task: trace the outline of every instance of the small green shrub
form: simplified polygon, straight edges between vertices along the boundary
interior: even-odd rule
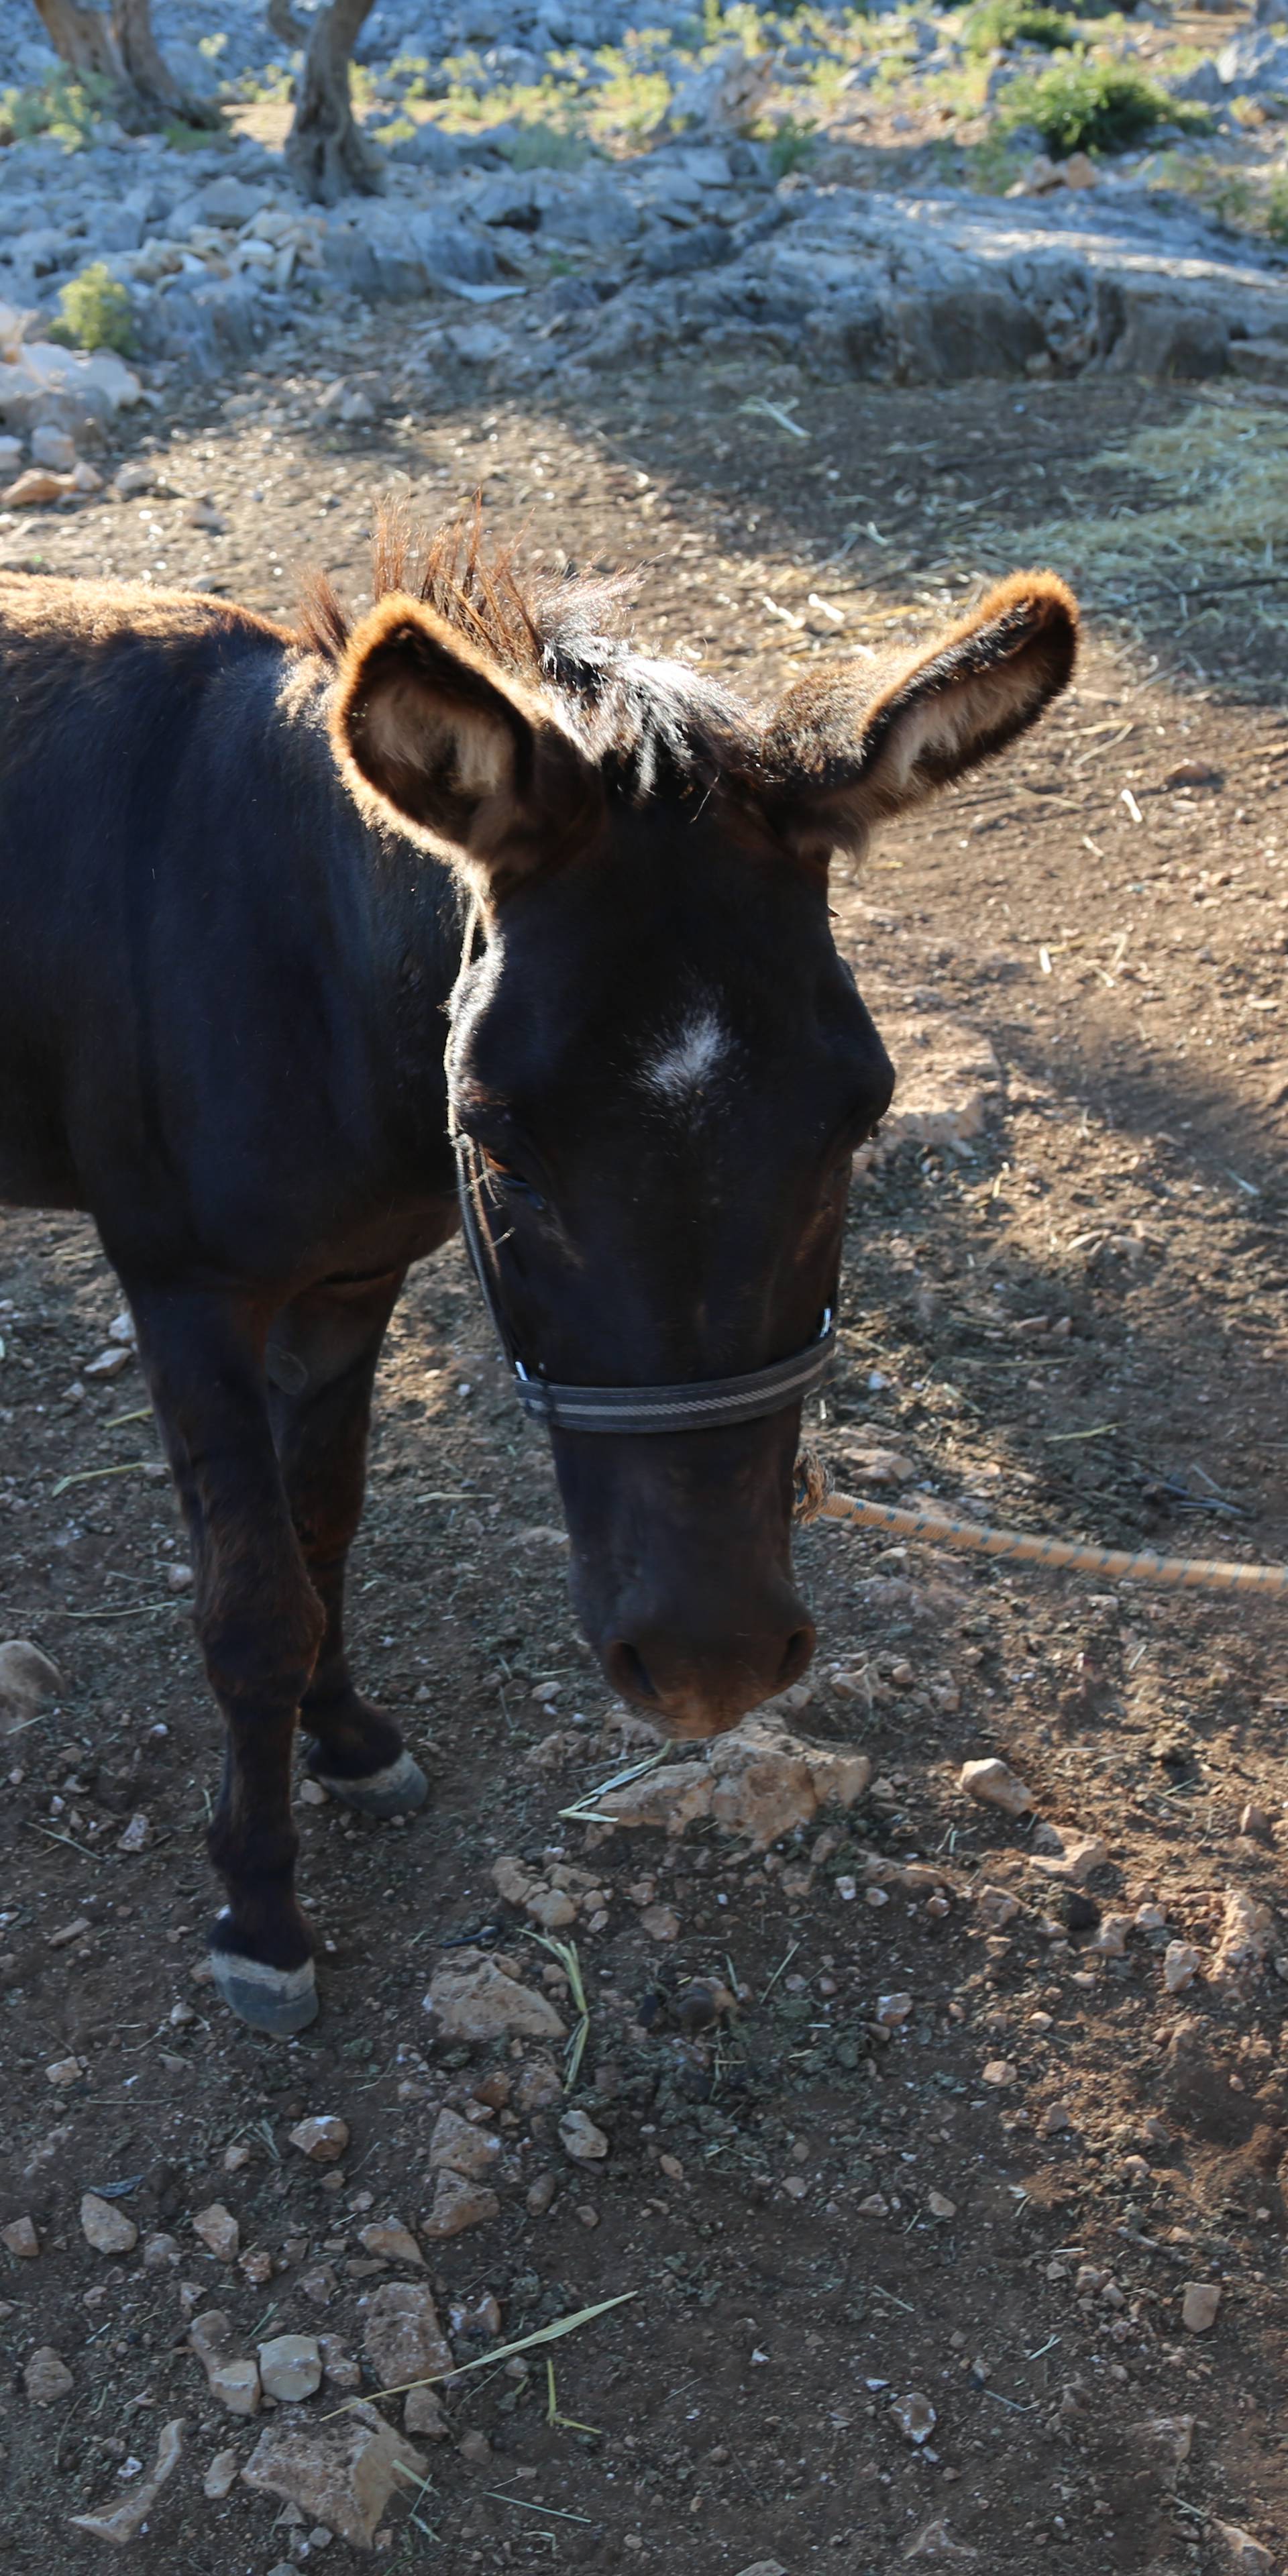
[[[46,134],[63,143],[68,150],[78,149],[88,140],[97,121],[110,112],[113,101],[112,84],[95,74],[75,82],[60,70],[39,85],[23,89],[8,88],[0,93],[0,143],[23,142]]]
[[[1125,65],[1084,59],[1055,65],[1034,77],[1017,80],[1007,89],[1001,121],[1004,129],[1024,124],[1036,126],[1050,155],[1059,159],[1080,150],[1110,152],[1131,148],[1160,125],[1174,125],[1196,133],[1210,130],[1211,120],[1204,109],[1173,99],[1142,74]]]
[[[1270,238],[1277,243],[1288,244],[1288,165],[1275,171],[1271,179],[1266,213],[1267,227]]]
[[[96,261],[70,280],[60,291],[61,319],[50,327],[50,337],[62,344],[88,350],[109,349],[126,356],[133,346],[131,303],[127,289],[113,277],[104,263]]]
[[[779,180],[807,166],[814,156],[817,141],[813,124],[800,120],[789,114],[776,127],[767,141],[769,163],[775,179]]]
[[[1024,41],[1051,51],[1072,46],[1076,38],[1076,25],[1057,8],[1043,5],[1043,0],[981,0],[968,12],[963,29],[968,50],[977,56]]]
[[[511,164],[519,172],[541,169],[573,169],[581,167],[587,159],[590,147],[584,138],[561,126],[539,120],[519,128],[510,145],[501,147]]]
[[[960,179],[974,192],[994,196],[1003,196],[1011,184],[1018,179],[1024,166],[1024,158],[1005,135],[993,127],[979,144],[962,148],[942,141],[935,148],[941,154],[944,177],[953,185]]]

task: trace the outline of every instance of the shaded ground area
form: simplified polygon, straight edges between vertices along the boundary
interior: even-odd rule
[[[513,1410],[456,1247],[417,1279],[390,1335],[352,1620],[362,1668],[436,1774],[426,1817],[382,1830],[304,1806],[302,1886],[326,1941],[324,2017],[288,2050],[262,2044],[212,2010],[201,1972],[213,1728],[172,1567],[182,1552],[133,1366],[103,1386],[84,1376],[121,1303],[86,1226],[12,1215],[0,1222],[5,1635],[30,1635],[62,1668],[62,1697],[6,1739],[3,2014],[8,2089],[0,2224],[30,2216],[40,2254],[0,2254],[10,2563],[102,2556],[67,2516],[124,2497],[166,2420],[186,2418],[187,2448],[133,2557],[210,2574],[349,2555],[244,2486],[202,2497],[212,2455],[248,2457],[262,2429],[223,2412],[186,2345],[193,2312],[227,2312],[241,2352],[285,2330],[326,2335],[359,2356],[376,2289],[428,2276],[460,2360],[484,2352],[495,2298],[503,2341],[624,2290],[633,2302],[552,2348],[553,2400],[542,2351],[459,2381],[414,2519],[392,2504],[378,2539],[396,2566],[627,2568],[732,2576],[758,2561],[888,2576],[915,2546],[956,2566],[1173,2572],[1238,2566],[1232,2524],[1285,2560],[1281,2159],[1285,2147],[1282,1612],[1032,1580],[814,1528],[799,1543],[821,1646],[797,1730],[871,1755],[866,1799],[758,1854],[705,1823],[681,1839],[567,1822],[559,1813],[633,1751],[568,1620],[552,1470]],[[879,1444],[897,1481],[996,1519],[1191,1552],[1288,1558],[1283,1406],[1285,763],[1277,637],[1230,606],[1185,630],[1170,594],[1098,622],[1078,688],[1032,746],[885,843],[837,896],[838,932],[902,1064],[951,1023],[988,1040],[997,1062],[983,1131],[960,1148],[903,1146],[855,1181],[842,1367],[815,1428],[844,1483]],[[1127,386],[880,396],[730,370],[606,386],[593,418],[466,405],[373,335],[369,430],[316,434],[308,381],[279,378],[154,423],[156,491],[40,530],[45,562],[214,584],[271,607],[320,559],[361,595],[372,496],[401,471],[419,509],[449,508],[476,487],[551,560],[646,560],[641,629],[753,690],[778,686],[808,661],[925,630],[1022,529],[1150,507],[1153,482],[1082,461],[1191,417],[1190,393]],[[495,1946],[558,1997],[560,1970],[493,1885],[494,1861],[584,1869],[602,1898],[571,1926],[591,2013],[576,2099],[609,2138],[603,2161],[570,2161],[525,2047],[435,2044],[420,1998],[456,1942]],[[498,2130],[500,2217],[398,2262],[361,2242],[373,2220],[419,2225],[433,2197],[428,2140],[444,2102]],[[997,1752],[1015,1764],[1045,1824],[1105,1841],[1084,1889],[1041,1876],[1041,1832],[962,1798],[960,1763]],[[1231,1886],[1273,1909],[1264,1969],[1222,1984],[1213,1956]],[[82,2239],[81,2193],[121,2185],[118,2207],[174,2251],[103,2256]],[[737,1995],[718,2033],[692,2034],[673,1999],[696,1976]],[[305,2113],[348,2122],[344,2162],[315,2168],[288,2142]],[[36,2346],[61,2354],[73,2386],[42,2411],[21,2381]],[[191,2220],[217,2201],[239,2221],[237,2255],[212,2255]],[[1192,2283],[1221,2287],[1215,2324],[1188,2332],[1181,2302]],[[1193,1944],[1200,1971],[1169,1994],[1166,1944]]]

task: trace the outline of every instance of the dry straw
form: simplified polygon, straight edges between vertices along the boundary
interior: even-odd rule
[[[394,2397],[417,2387],[430,2386],[485,2366],[490,2367],[533,2348],[549,2344],[578,2330],[609,2311],[636,2298],[640,2293],[631,2290],[573,2312],[526,2336],[492,2348],[470,2361],[403,2383],[372,2392],[372,2399],[350,2399],[344,2407],[332,2411],[332,2416],[350,2411],[355,2405]]]

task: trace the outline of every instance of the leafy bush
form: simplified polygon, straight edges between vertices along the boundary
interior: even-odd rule
[[[777,181],[808,165],[814,155],[816,138],[814,126],[789,114],[780,121],[767,139],[768,158],[774,177]]]
[[[1271,179],[1267,208],[1267,229],[1271,239],[1278,243],[1288,245],[1288,165],[1274,172]]]
[[[510,144],[500,147],[513,167],[519,172],[540,169],[577,169],[587,160],[590,147],[586,140],[563,125],[538,119],[520,127]]]
[[[1076,36],[1075,23],[1055,7],[1043,5],[1043,0],[979,0],[966,17],[964,31],[968,50],[977,56],[1024,41],[1052,51],[1073,46]]]
[[[1125,65],[1084,59],[1056,65],[1034,77],[1017,80],[1006,90],[1003,127],[1036,126],[1050,155],[1059,159],[1078,151],[1116,151],[1129,148],[1162,124],[1197,132],[1209,131],[1211,121],[1205,110],[1170,97],[1141,73]]]
[[[127,355],[133,346],[131,305],[127,289],[113,277],[104,263],[96,261],[70,280],[60,291],[61,319],[51,326],[49,337],[63,344],[87,350],[109,349]]]
[[[70,150],[78,149],[88,140],[97,120],[109,112],[113,101],[111,83],[94,74],[76,82],[60,70],[37,86],[21,89],[9,88],[0,93],[0,143],[22,142],[47,133]]]

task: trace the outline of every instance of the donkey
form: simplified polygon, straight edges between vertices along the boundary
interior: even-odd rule
[[[679,1736],[722,1730],[806,1669],[815,1635],[791,1575],[790,1528],[800,1401],[829,1352],[851,1157],[890,1102],[892,1067],[829,929],[828,858],[1012,742],[1070,679],[1078,637],[1075,601],[1050,572],[1013,576],[924,653],[809,678],[757,711],[681,664],[644,657],[625,636],[621,584],[529,579],[459,524],[418,549],[387,530],[377,549],[373,609],[354,625],[320,582],[296,630],[209,597],[36,576],[0,577],[0,1198],[88,1211],[133,1311],[141,1359],[191,1541],[196,1630],[227,1738],[208,1850],[228,1898],[211,1934],[216,1987],[246,2024],[283,2035],[316,2014],[312,1935],[293,1891],[292,1739],[334,1799],[378,1818],[417,1809],[428,1787],[391,1718],[358,1693],[344,1651],[344,1569],[362,1505],[371,1390],[382,1338],[408,1270],[465,1224],[527,1408],[548,1423],[569,1533],[575,1610],[613,1688]]]

